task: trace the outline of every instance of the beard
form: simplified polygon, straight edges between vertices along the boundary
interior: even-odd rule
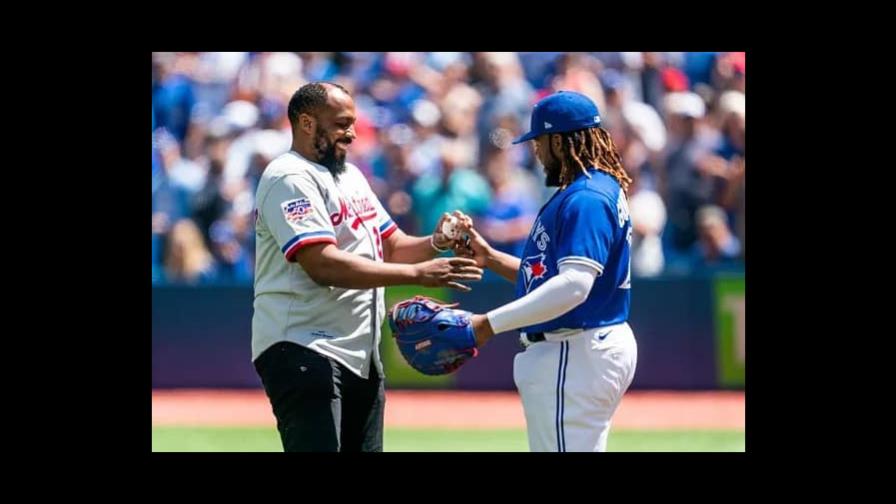
[[[345,161],[346,157],[345,152],[336,150],[336,142],[330,142],[322,132],[318,131],[315,137],[314,146],[319,158],[317,162],[327,168],[335,178],[346,171]],[[351,140],[345,139],[341,141],[346,144],[350,144]]]
[[[542,163],[545,169],[546,176],[545,183],[546,187],[559,187],[561,184],[561,177],[562,165],[560,160],[555,157],[549,152],[547,156],[548,159],[542,160]]]

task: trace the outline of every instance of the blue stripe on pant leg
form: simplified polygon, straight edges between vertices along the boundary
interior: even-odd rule
[[[558,371],[556,384],[555,401],[555,425],[557,445],[557,450],[558,452],[562,451],[562,445],[560,435],[560,410],[561,402],[560,398],[561,382],[563,363],[563,348],[561,343],[559,355]]]
[[[564,419],[565,405],[565,390],[566,372],[568,367],[569,345],[569,341],[563,341],[561,350],[563,354],[562,376],[560,388],[560,436],[562,451],[566,452]]]
[[[558,452],[565,452],[565,433],[563,428],[564,398],[564,390],[567,362],[568,364],[568,341],[561,342],[557,381],[555,417],[555,424]]]

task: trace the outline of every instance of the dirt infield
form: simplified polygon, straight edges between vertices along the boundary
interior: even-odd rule
[[[403,391],[388,391],[385,420],[387,427],[474,428],[525,428],[525,423],[521,404],[517,392]],[[745,401],[743,392],[691,392],[633,391],[626,394],[614,419],[614,427],[618,429],[745,429]],[[152,425],[227,426],[275,426],[275,420],[264,392],[260,390],[153,390],[152,395]]]

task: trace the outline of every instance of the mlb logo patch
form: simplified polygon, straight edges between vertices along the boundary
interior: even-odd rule
[[[287,221],[291,223],[296,223],[302,221],[313,213],[313,209],[308,198],[300,198],[293,200],[287,201],[281,204],[282,210]]]

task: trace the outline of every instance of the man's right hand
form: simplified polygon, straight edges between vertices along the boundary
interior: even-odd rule
[[[511,283],[515,283],[520,267],[520,259],[516,257],[492,248],[488,243],[473,227],[472,219],[459,211],[455,211],[454,215],[458,218],[458,227],[461,237],[466,236],[468,240],[459,240],[464,244],[456,244],[454,251],[457,256],[472,258],[478,267],[490,269]]]
[[[437,258],[414,265],[416,272],[417,284],[429,287],[450,287],[464,291],[470,291],[472,288],[457,282],[462,281],[481,281],[483,271],[474,259],[459,257],[451,258]]]
[[[471,218],[460,211],[455,211],[454,215],[458,220],[458,231],[461,236],[465,235],[469,237],[469,241],[458,240],[454,248],[454,252],[457,256],[464,257],[468,257],[474,259],[478,267],[483,268],[487,267],[488,258],[492,255],[492,251],[491,247],[487,242],[475,229]]]

